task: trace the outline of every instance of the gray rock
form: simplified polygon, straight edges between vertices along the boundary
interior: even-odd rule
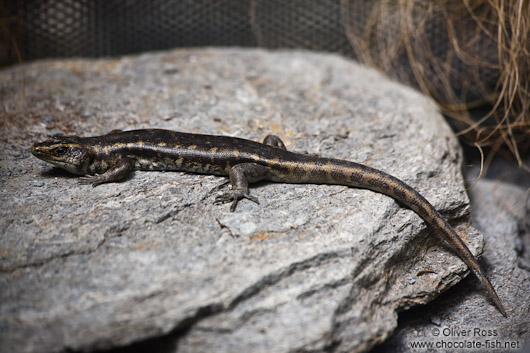
[[[424,351],[431,345],[439,352],[463,351],[473,345],[475,351],[499,352],[530,352],[530,313],[529,309],[530,297],[530,257],[529,206],[528,191],[508,184],[495,181],[478,181],[470,191],[473,222],[484,234],[486,243],[482,261],[485,265],[509,315],[508,319],[492,314],[480,293],[480,285],[471,277],[466,279],[421,310],[413,310],[400,319],[400,326],[388,341],[374,349],[372,353],[412,351],[414,345]]]
[[[126,181],[94,187],[77,184],[76,179],[33,158],[17,159],[34,141],[46,138],[48,129],[85,135],[103,134],[111,130],[151,127],[243,137],[259,141],[272,132],[282,137],[291,150],[361,162],[390,173],[413,185],[452,222],[475,255],[482,252],[483,236],[469,224],[469,206],[460,171],[462,158],[458,143],[432,103],[419,94],[340,57],[302,52],[273,52],[237,49],[209,50],[179,50],[117,59],[44,61],[25,65],[24,105],[20,105],[19,69],[13,68],[0,71],[0,82],[7,88],[0,109],[5,117],[0,152],[0,171],[13,171],[11,176],[0,174],[1,191],[0,244],[0,342],[7,350],[20,352],[87,351],[121,346],[164,335],[178,352],[278,352],[331,350],[350,352],[364,351],[386,338],[397,326],[397,312],[429,301],[467,275],[467,267],[427,229],[419,217],[382,194],[339,186],[260,183],[250,190],[262,203],[241,202],[235,214],[227,206],[212,205],[215,194],[209,193],[223,179],[182,173],[137,172]],[[500,316],[481,289],[475,292],[491,316]],[[44,184],[34,188],[36,179]]]

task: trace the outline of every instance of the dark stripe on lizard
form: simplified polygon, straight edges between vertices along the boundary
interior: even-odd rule
[[[390,196],[413,210],[441,236],[445,239],[481,282],[488,292],[494,303],[503,316],[508,316],[485,272],[456,232],[430,203],[414,189],[402,181],[386,173],[354,162],[299,154],[287,151],[282,141],[276,136],[268,136],[263,144],[243,139],[230,137],[182,133],[168,130],[147,129],[128,131],[115,131],[103,136],[88,137],[68,136],[55,136],[43,142],[34,144],[31,151],[36,157],[81,176],[81,182],[96,185],[121,180],[133,170],[172,170],[229,176],[232,189],[217,198],[216,202],[232,202],[231,211],[235,211],[238,201],[245,198],[258,202],[256,198],[249,195],[248,184],[263,179],[277,182],[298,183],[335,184],[368,189]]]

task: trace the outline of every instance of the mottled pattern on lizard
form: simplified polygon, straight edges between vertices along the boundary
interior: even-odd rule
[[[388,174],[361,164],[343,160],[300,154],[287,151],[283,143],[278,137],[270,135],[261,143],[233,137],[193,134],[157,129],[114,131],[104,136],[86,137],[56,135],[43,142],[34,144],[31,152],[38,158],[81,176],[81,182],[95,186],[104,183],[119,181],[135,170],[183,171],[188,172],[229,176],[232,188],[215,199],[219,203],[233,202],[230,209],[234,211],[239,201],[244,198],[257,202],[256,198],[249,194],[249,184],[261,180],[288,183],[336,184],[367,189],[387,195],[413,210],[438,234],[442,236],[478,278],[503,316],[508,316],[485,272],[457,233],[432,205],[414,189],[402,181]]]

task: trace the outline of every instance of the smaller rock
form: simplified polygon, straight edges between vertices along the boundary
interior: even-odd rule
[[[38,187],[42,187],[46,184],[41,180],[35,180],[32,185]]]

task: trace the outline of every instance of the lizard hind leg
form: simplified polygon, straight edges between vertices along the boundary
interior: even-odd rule
[[[231,213],[235,210],[239,201],[244,198],[248,199],[259,204],[258,198],[249,195],[249,183],[256,182],[263,179],[268,176],[269,172],[266,166],[256,163],[242,163],[233,166],[230,171],[230,184],[232,188],[219,196],[215,199],[214,204],[232,202],[230,209]]]
[[[263,144],[268,145],[274,147],[280,148],[281,149],[286,150],[286,147],[282,140],[277,136],[275,135],[267,135],[263,141]]]

